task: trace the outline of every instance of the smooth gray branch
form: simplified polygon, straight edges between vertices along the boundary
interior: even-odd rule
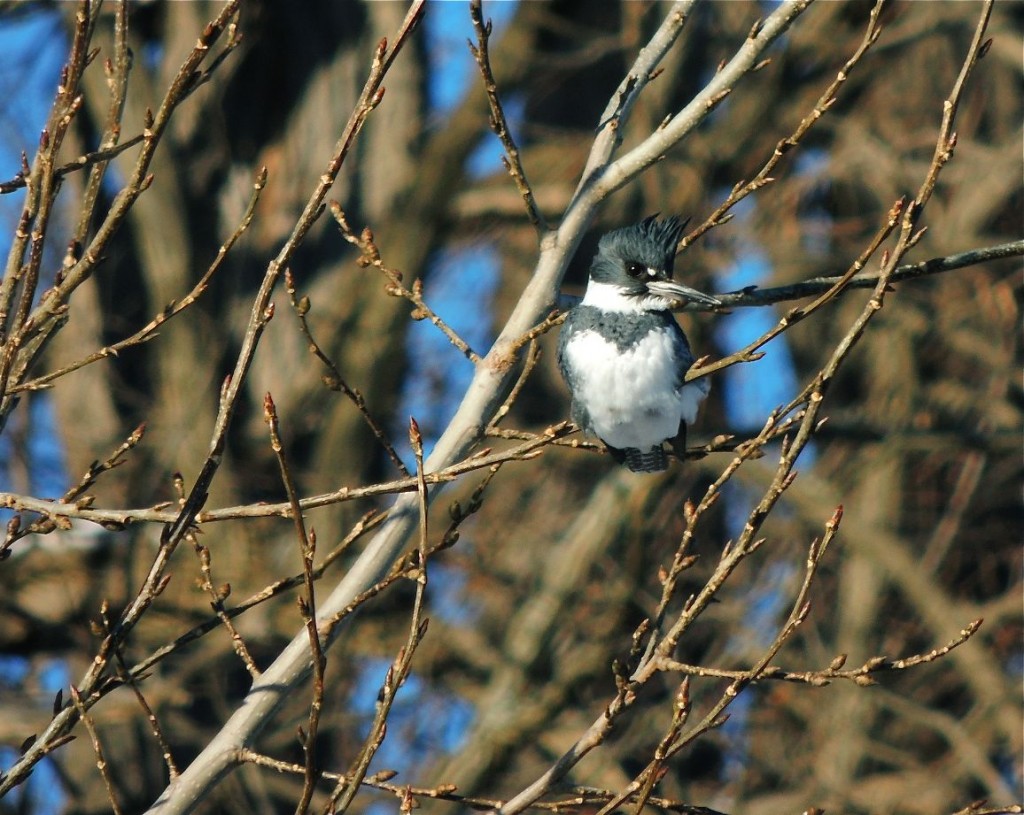
[[[906,264],[897,268],[890,278],[890,284],[968,267],[999,259],[1024,256],[1024,240],[1020,240],[982,248],[974,249],[943,257],[939,257],[912,264]],[[812,278],[795,284],[766,288],[752,287],[733,293],[715,295],[727,308],[753,307],[818,295],[827,290],[839,280],[839,276]],[[853,277],[848,284],[848,288],[870,288],[876,284],[879,276],[878,272],[864,272]],[[692,304],[684,310],[707,310]]]

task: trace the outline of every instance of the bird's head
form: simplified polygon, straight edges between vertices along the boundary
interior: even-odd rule
[[[691,301],[713,306],[722,304],[717,299],[672,280],[675,252],[686,223],[674,216],[659,221],[656,216],[650,216],[637,224],[610,232],[601,238],[597,253],[591,266],[587,295],[584,300],[608,310],[625,311],[660,311]]]

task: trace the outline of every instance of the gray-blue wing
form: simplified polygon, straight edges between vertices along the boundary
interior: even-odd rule
[[[570,417],[574,423],[586,432],[591,432],[591,424],[589,414],[577,398],[576,391],[577,375],[572,369],[567,352],[568,341],[575,330],[577,313],[576,309],[572,309],[568,314],[561,328],[557,352],[557,360],[560,371],[571,395]]]
[[[687,338],[685,334],[673,317],[666,315],[671,322],[670,327],[679,363],[676,375],[676,389],[681,388],[685,380],[685,375],[695,360]]]
[[[679,361],[676,384],[677,389],[683,388],[685,384],[685,376],[695,360],[687,338],[685,334],[672,317],[673,337],[676,345]],[[687,425],[685,420],[680,420],[677,436],[668,440],[674,451],[681,461],[685,458],[687,431]],[[694,387],[706,395],[710,388],[710,383],[705,377],[690,384],[689,387]]]

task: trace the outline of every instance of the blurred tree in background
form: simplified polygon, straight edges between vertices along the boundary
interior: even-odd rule
[[[423,24],[395,39],[409,10],[405,3],[250,2],[237,8],[214,2],[59,5],[72,65],[39,148],[24,146],[30,168],[0,170],[15,213],[5,227],[13,240],[0,302],[8,535],[0,570],[0,649],[12,667],[0,679],[0,812],[145,812],[176,774],[203,757],[253,682],[304,629],[303,610],[353,573],[398,490],[415,493],[415,439],[408,441],[408,413],[418,418],[428,449],[442,435],[474,373],[507,367],[506,392],[530,358],[507,412],[477,445],[499,454],[537,439],[569,413],[553,354],[557,328],[518,345],[515,358],[484,356],[527,293],[542,241],[496,152],[485,85],[477,75],[456,102],[439,101],[439,44],[475,39],[469,16],[427,5]],[[1021,246],[1006,257],[898,283],[830,383],[812,446],[756,531],[760,539],[670,653],[675,661],[639,684],[598,748],[544,789],[548,800],[593,813],[626,792],[621,811],[1001,813],[1022,795]],[[779,441],[755,445],[712,507],[692,510],[769,415],[814,380],[866,306],[867,291],[850,289],[767,345],[766,356],[713,374],[712,398],[691,435],[692,458],[653,478],[625,474],[594,446],[543,442],[543,455],[469,472],[432,505],[425,542],[413,540],[327,653],[324,681],[295,680],[283,707],[209,785],[194,812],[267,813],[344,808],[349,789],[308,769],[357,777],[351,811],[397,811],[410,783],[424,811],[464,811],[462,796],[508,801],[544,774],[606,711],[643,660],[666,584],[666,628],[706,586],[778,471]],[[683,249],[676,275],[706,292],[779,286],[845,272],[871,243],[898,198],[915,196],[932,163],[942,115],[985,9],[980,2],[885,3],[880,32],[826,106],[817,101],[866,38],[872,3],[813,3],[683,141],[578,221],[564,292],[579,295],[599,235],[654,212],[689,214],[698,228],[808,120],[764,182]],[[614,101],[620,155],[638,147],[709,84],[771,11],[755,3],[602,3],[563,0],[507,6],[489,49],[495,80],[540,216],[560,225]],[[993,9],[985,47],[957,108],[955,148],[917,226],[925,227],[904,265],[1020,240],[1024,218],[1023,5],[1004,2]],[[737,352],[797,302],[681,318],[698,353],[716,359]],[[802,585],[809,546],[841,504],[842,527],[815,570],[810,610],[770,665],[817,676],[743,676],[776,641]],[[685,27],[640,94],[620,84],[667,15],[686,11]],[[53,494],[38,490],[40,410],[52,410],[67,475]],[[379,485],[356,497],[335,494],[302,514],[317,543],[305,581],[301,536],[284,501]],[[392,707],[385,673],[410,637],[410,614],[431,617]],[[389,37],[383,98],[361,108],[360,91],[381,37]],[[473,349],[460,354],[425,317],[414,287]],[[24,772],[35,765],[57,771],[59,793],[25,795]],[[64,368],[137,332],[158,315],[170,316],[152,333],[68,372]],[[737,679],[743,692],[721,720],[687,736]],[[355,111],[366,120],[339,167],[328,164]],[[269,391],[278,416],[281,456],[273,449],[263,401]],[[96,476],[53,512],[40,499],[57,499],[87,472]],[[948,653],[933,654],[979,617],[981,630]],[[347,238],[319,202],[337,201],[353,231]],[[65,686],[56,704],[45,673],[57,665]],[[430,552],[425,603],[416,600],[424,553]],[[372,749],[375,716],[389,718],[386,739]],[[273,316],[256,304],[271,279]],[[146,431],[104,466],[141,423]],[[223,449],[209,453],[222,415]],[[40,9],[4,8],[8,20]],[[243,232],[255,183],[262,189]],[[251,367],[237,365],[255,339]]]

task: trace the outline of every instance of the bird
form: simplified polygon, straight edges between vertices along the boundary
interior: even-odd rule
[[[602,440],[615,460],[634,472],[647,473],[665,471],[669,465],[663,443],[667,440],[681,459],[685,451],[687,425],[692,423],[711,386],[705,377],[686,384],[684,376],[695,360],[686,336],[669,309],[691,301],[712,307],[723,305],[718,299],[672,280],[675,254],[685,223],[675,216],[659,220],[655,214],[633,225],[607,233],[600,239],[583,300],[568,312],[560,333],[557,358],[560,370],[571,394],[571,418],[581,430]]]

